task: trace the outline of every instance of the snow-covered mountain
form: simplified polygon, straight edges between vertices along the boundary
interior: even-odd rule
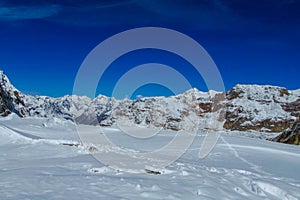
[[[255,130],[276,132],[280,132],[290,127],[293,123],[299,119],[300,113],[300,90],[289,91],[285,88],[273,86],[245,85],[237,85],[227,93],[226,97],[227,101],[227,107],[226,122],[223,126],[227,129],[234,130]]]
[[[295,122],[299,121],[300,111],[300,90],[290,91],[284,88],[275,86],[243,85],[237,85],[226,93],[214,92],[216,91],[203,92],[193,89],[189,90],[182,94],[176,96],[166,97],[149,97],[136,100],[125,99],[119,100],[101,95],[93,99],[87,97],[74,95],[57,98],[42,96],[36,96],[26,95],[16,89],[9,81],[5,74],[1,70],[0,75],[0,114],[5,117],[11,113],[15,113],[21,117],[34,116],[51,118],[53,117],[74,120],[80,124],[86,124],[106,126],[110,126],[117,123],[133,124],[137,124],[150,127],[162,127],[166,129],[179,130],[188,128],[191,124],[197,124],[197,128],[208,129],[249,130],[254,130],[268,132],[281,132],[292,126]]]

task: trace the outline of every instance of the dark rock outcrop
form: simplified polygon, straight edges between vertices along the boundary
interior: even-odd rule
[[[0,115],[4,117],[7,116],[12,113],[16,113],[18,116],[23,117],[25,114],[25,104],[22,98],[23,98],[17,89],[13,87],[10,83],[8,79],[3,73],[4,72],[0,71]]]
[[[294,124],[291,128],[289,128],[282,133],[276,137],[272,139],[272,141],[284,143],[298,145],[300,144],[300,121],[299,121],[295,123]]]

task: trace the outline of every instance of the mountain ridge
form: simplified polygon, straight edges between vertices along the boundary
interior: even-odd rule
[[[16,113],[19,117],[25,117],[32,116],[49,118],[54,117],[75,121],[81,124],[88,124],[105,126],[109,126],[120,123],[129,124],[136,124],[151,127],[161,127],[166,129],[179,130],[185,129],[189,126],[190,122],[197,122],[198,128],[206,129],[219,130],[223,129],[230,130],[253,130],[265,132],[282,132],[292,127],[295,123],[299,121],[300,113],[300,89],[296,90],[288,90],[284,87],[265,85],[248,85],[238,84],[230,90],[226,92],[218,92],[214,91],[202,92],[195,88],[178,95],[169,97],[145,97],[134,100],[126,99],[120,100],[102,95],[99,95],[93,99],[85,96],[69,95],[56,98],[45,96],[34,96],[24,94],[15,88],[4,73],[0,70],[0,112],[1,116],[6,116],[12,113]]]

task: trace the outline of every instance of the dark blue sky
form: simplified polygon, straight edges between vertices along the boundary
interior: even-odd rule
[[[9,77],[15,86],[26,93],[55,96],[56,97],[72,93],[73,85],[76,74],[83,60],[94,47],[107,38],[122,31],[138,27],[155,26],[173,29],[181,32],[195,39],[207,50],[220,70],[226,89],[229,89],[238,83],[249,84],[268,84],[282,86],[292,89],[300,89],[300,0],[264,0],[260,1],[218,0],[193,1],[165,0],[105,0],[101,1],[65,0],[22,0],[0,0],[0,67]],[[106,88],[99,88],[98,92],[107,95],[111,95],[111,89],[121,75],[134,66],[149,62],[157,62],[169,65],[177,69],[191,81],[192,86],[203,90],[207,89],[201,77],[195,75],[189,64],[177,57],[162,51],[147,50],[129,53],[114,62],[103,78]],[[145,95],[169,95],[170,91],[153,85],[153,89],[148,85],[138,91]]]

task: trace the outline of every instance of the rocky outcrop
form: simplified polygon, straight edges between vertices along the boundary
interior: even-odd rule
[[[230,130],[239,130],[241,131],[252,130],[274,132],[281,132],[291,126],[297,119],[299,117],[300,107],[299,103],[300,99],[299,91],[292,91],[290,92],[284,88],[273,86],[244,85],[243,85],[238,85],[227,92],[226,119],[223,127]]]
[[[300,121],[299,121],[295,123],[294,123],[292,127],[290,128],[289,128],[279,135],[273,139],[272,140],[272,141],[284,143],[291,144],[299,145],[300,143]]]
[[[22,94],[14,87],[11,85],[8,79],[1,70],[0,72],[0,115],[4,117],[7,116],[11,113],[15,113],[19,116],[21,116],[21,117],[25,115],[25,103],[24,103]]]
[[[287,112],[292,113],[290,114],[299,118],[300,116],[300,98],[299,98],[296,100],[291,102],[285,103],[281,103],[282,108]]]

